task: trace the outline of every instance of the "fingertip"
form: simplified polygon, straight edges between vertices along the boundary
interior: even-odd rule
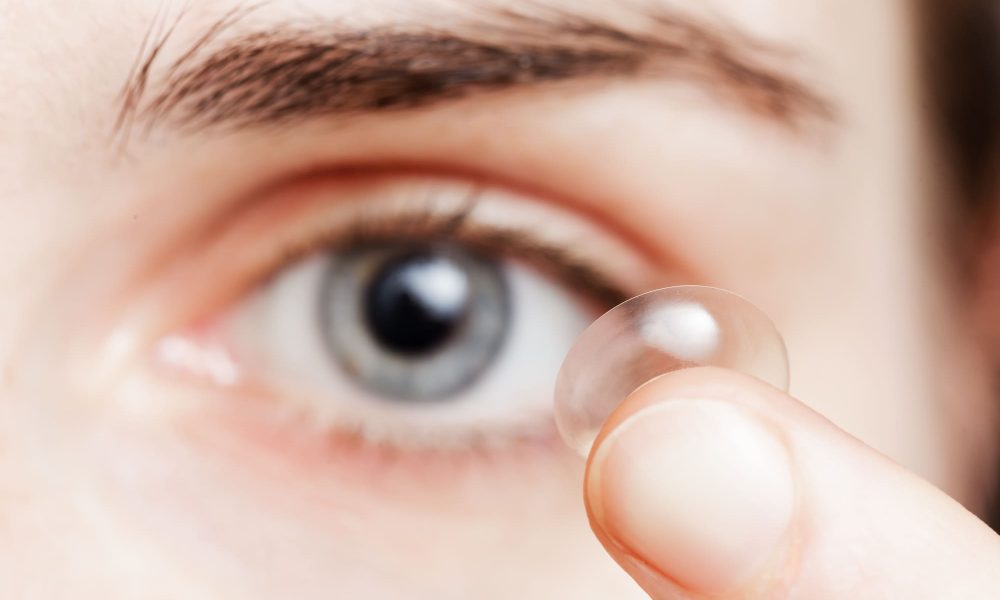
[[[684,590],[706,595],[733,591],[757,579],[785,544],[795,508],[795,486],[790,456],[779,432],[744,406],[709,397],[678,397],[677,392],[690,388],[665,379],[652,382],[632,394],[606,425],[591,454],[586,485],[588,508],[594,529],[616,557],[648,591],[649,569]]]
[[[716,368],[697,368],[674,372],[653,380],[631,394],[606,423],[591,452],[584,491],[593,530],[614,558],[653,598],[780,597],[793,588],[797,597],[840,597],[845,589],[874,597],[941,597],[954,595],[954,582],[963,582],[964,598],[996,588],[1000,551],[996,534],[953,499],[868,446],[782,391],[747,376]]]

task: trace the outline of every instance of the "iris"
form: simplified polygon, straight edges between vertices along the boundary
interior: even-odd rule
[[[391,400],[442,400],[454,395],[474,383],[492,364],[508,332],[510,321],[508,280],[499,262],[482,256],[458,244],[385,244],[369,245],[331,254],[319,301],[319,312],[326,345],[339,365],[356,384]]]

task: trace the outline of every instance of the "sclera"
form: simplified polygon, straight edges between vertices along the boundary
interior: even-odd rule
[[[588,454],[605,420],[628,395],[653,378],[680,369],[698,366],[718,366],[746,373],[787,391],[789,378],[787,355],[784,342],[771,320],[757,307],[742,297],[722,289],[703,286],[679,286],[660,289],[631,298],[601,316],[578,337],[562,364],[555,387],[555,419],[562,439],[583,457]]]

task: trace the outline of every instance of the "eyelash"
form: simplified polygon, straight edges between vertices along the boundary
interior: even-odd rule
[[[571,248],[545,243],[531,230],[521,227],[501,227],[470,224],[469,217],[476,207],[476,195],[471,195],[466,205],[458,209],[425,206],[396,215],[371,215],[353,219],[344,226],[323,232],[303,243],[288,245],[264,271],[270,276],[314,253],[385,243],[411,242],[416,243],[443,242],[460,243],[482,254],[498,259],[514,259],[537,269],[567,286],[580,291],[583,297],[603,312],[622,302],[632,295],[589,259],[577,253]]]

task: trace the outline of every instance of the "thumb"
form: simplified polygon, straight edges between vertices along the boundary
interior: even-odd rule
[[[743,598],[995,598],[1000,588],[1000,537],[948,496],[842,431],[791,397],[750,377],[715,368],[698,368],[676,372],[651,381],[629,396],[606,423],[589,458],[585,494],[592,527],[613,558],[654,598],[738,597]]]

